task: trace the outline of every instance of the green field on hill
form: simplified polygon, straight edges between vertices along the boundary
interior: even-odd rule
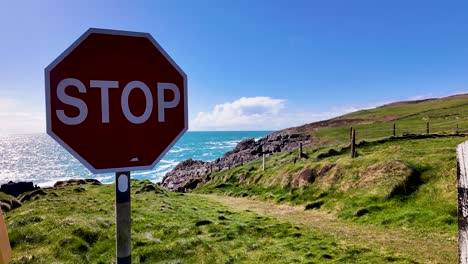
[[[468,94],[439,99],[419,102],[405,102],[386,105],[372,109],[362,110],[332,119],[332,121],[339,122],[346,122],[346,125],[323,127],[316,129],[307,125],[298,128],[303,132],[311,134],[314,139],[313,144],[317,146],[322,145],[345,144],[349,144],[349,129],[352,125],[356,130],[356,137],[358,141],[363,140],[374,140],[389,137],[393,135],[393,126],[395,123],[396,129],[396,136],[408,134],[426,134],[426,123],[429,123],[429,133],[456,133],[458,124],[458,133],[468,132]]]

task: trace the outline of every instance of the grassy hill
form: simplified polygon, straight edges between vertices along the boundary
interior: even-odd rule
[[[430,129],[430,133],[454,133],[458,124],[461,133],[468,131],[468,94],[462,94],[443,98],[401,102],[393,103],[371,109],[362,110],[328,120],[289,129],[300,132],[310,134],[315,139],[312,143],[316,146],[334,144],[348,144],[349,134],[349,127],[353,126],[356,130],[358,140],[373,140],[388,137],[393,134],[393,124],[396,123],[396,135],[400,135],[412,133],[417,134],[421,134],[426,132],[426,122],[429,122]]]
[[[133,263],[305,263],[328,262],[353,263],[411,263],[410,257],[344,241],[325,232],[283,220],[259,215],[249,210],[237,210],[202,196],[170,193],[147,181],[132,181],[132,255]],[[115,263],[115,236],[114,193],[115,185],[81,185],[46,189],[44,194],[34,195],[19,208],[6,213],[6,217],[14,258],[12,263]]]
[[[360,223],[393,227],[402,227],[431,232],[443,232],[452,237],[456,236],[457,224],[456,158],[454,146],[468,139],[462,136],[414,139],[397,139],[380,142],[363,143],[357,146],[358,158],[350,159],[348,148],[311,147],[304,150],[308,158],[293,162],[298,155],[297,151],[282,154],[266,158],[265,171],[262,171],[262,162],[259,160],[228,170],[211,174],[205,176],[205,183],[194,190],[198,193],[219,193],[224,195],[246,197],[271,201],[304,205],[307,209],[322,210],[341,218]]]
[[[304,157],[299,160],[297,150],[266,157],[265,170],[262,170],[262,160],[257,160],[223,171],[202,175],[203,182],[190,194],[169,193],[146,181],[132,181],[132,256],[134,263],[376,263],[457,263],[457,203],[455,146],[468,139],[464,132],[468,132],[468,94],[446,98],[394,103],[349,114],[329,120],[287,129],[312,135],[312,144],[304,148]],[[46,189],[44,194],[31,196],[22,206],[7,213],[6,218],[15,257],[13,263],[107,263],[115,261],[114,187],[110,185],[84,185]],[[358,157],[351,159],[349,153],[349,126],[356,128]],[[430,133],[426,136],[426,121],[430,126]],[[392,137],[394,122],[396,126],[396,137]],[[454,133],[457,123],[460,133]]]

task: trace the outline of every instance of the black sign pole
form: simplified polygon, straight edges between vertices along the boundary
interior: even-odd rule
[[[116,175],[115,185],[116,187],[116,246],[117,264],[127,264],[131,263],[131,217],[130,194],[130,172],[129,171],[125,172],[117,172]]]

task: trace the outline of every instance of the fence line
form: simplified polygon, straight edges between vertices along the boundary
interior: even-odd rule
[[[409,127],[405,126],[404,127],[398,126],[398,123],[389,124],[388,128],[382,128],[360,127],[354,128],[356,132],[356,139],[360,139],[365,140],[381,138],[385,137],[386,134],[394,136],[394,133],[399,134],[411,133],[416,134],[439,133],[459,133],[462,129],[459,120],[453,120],[445,122],[432,124],[429,122],[422,122],[418,124],[413,127]]]

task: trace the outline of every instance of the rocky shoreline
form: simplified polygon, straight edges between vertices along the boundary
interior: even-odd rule
[[[57,181],[53,187],[45,188],[41,188],[31,182],[9,182],[0,186],[0,192],[7,195],[5,196],[0,196],[0,207],[3,212],[7,212],[11,210],[22,206],[23,202],[25,202],[33,199],[37,199],[38,196],[46,195],[47,193],[45,190],[53,188],[57,188],[69,186],[74,186],[87,184],[96,185],[101,185],[101,182],[96,179],[72,179],[64,181]]]
[[[161,186],[171,191],[182,192],[186,192],[195,188],[199,183],[203,182],[202,176],[212,172],[220,171],[252,161],[266,155],[270,155],[278,153],[290,151],[299,148],[300,144],[307,145],[311,143],[311,136],[292,132],[287,130],[283,130],[268,135],[256,141],[253,137],[239,142],[233,150],[226,153],[222,157],[210,162],[189,159],[180,163],[171,171],[166,174],[161,182]]]
[[[286,130],[282,130],[268,135],[258,140],[253,138],[245,139],[239,142],[234,149],[226,153],[222,157],[210,162],[190,159],[181,162],[171,171],[167,173],[160,184],[160,186],[170,191],[182,192],[186,192],[195,188],[199,183],[203,182],[202,176],[212,172],[220,171],[252,161],[261,157],[283,152],[291,151],[298,148],[300,144],[307,145],[311,143],[310,136]],[[3,213],[22,206],[23,202],[34,199],[38,196],[45,195],[48,188],[41,188],[31,182],[9,182],[0,186],[0,192],[7,195],[0,198],[0,205]],[[66,181],[57,181],[52,188],[57,188],[74,185],[90,184],[95,185],[101,184],[97,179],[71,179]]]

